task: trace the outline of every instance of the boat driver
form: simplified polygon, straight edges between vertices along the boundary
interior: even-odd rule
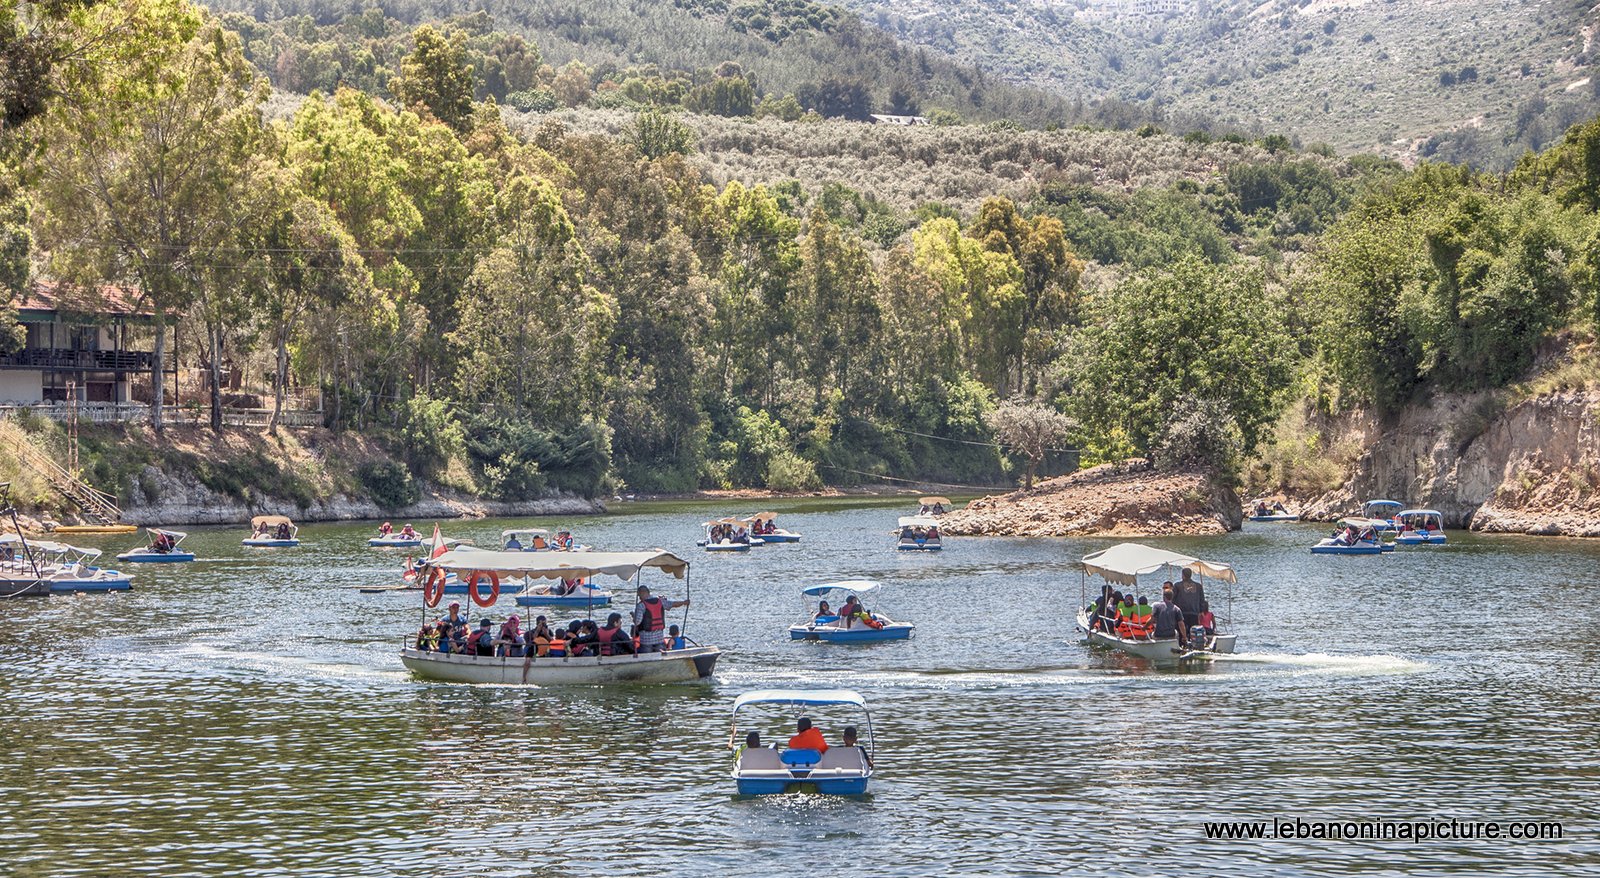
[[[650,653],[662,651],[666,627],[666,613],[677,607],[687,607],[690,603],[689,599],[678,601],[652,596],[648,586],[640,585],[637,589],[638,602],[632,613],[632,622],[633,634],[638,637],[638,653]]]
[[[1188,639],[1186,635],[1187,627],[1184,623],[1183,614],[1174,601],[1174,584],[1169,580],[1163,583],[1162,597],[1153,607],[1154,638],[1160,640],[1175,638],[1182,644],[1186,645]]]

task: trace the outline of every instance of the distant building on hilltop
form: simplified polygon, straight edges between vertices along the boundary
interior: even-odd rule
[[[927,119],[921,116],[905,115],[870,114],[870,117],[875,124],[888,124],[906,126],[917,126],[929,124]]]

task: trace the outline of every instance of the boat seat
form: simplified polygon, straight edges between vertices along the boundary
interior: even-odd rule
[[[815,766],[823,755],[818,750],[806,748],[784,750],[780,755],[782,765],[799,766]]]
[[[836,769],[857,772],[864,770],[865,764],[860,746],[845,747],[841,746],[836,746],[823,753],[816,767],[818,771]]]
[[[788,772],[778,752],[767,747],[746,748],[740,757],[738,767],[740,772],[755,771],[779,771],[787,776]]]

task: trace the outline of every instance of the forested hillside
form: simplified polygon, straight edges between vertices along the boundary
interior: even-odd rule
[[[1137,16],[1118,0],[1078,0],[1069,4],[1036,0],[839,0],[885,30],[1018,81],[1039,84],[1061,94],[1089,101],[1105,98],[1129,102],[1147,114],[1167,115],[1173,128],[1193,127],[1201,117],[1332,144],[1341,150],[1377,150],[1506,168],[1525,151],[1552,143],[1567,126],[1600,111],[1593,42],[1597,18],[1591,4],[1569,0],[1193,0],[1178,4],[1180,12]]]
[[[362,21],[290,24],[220,19],[178,0],[124,0],[65,10],[43,94],[8,94],[12,291],[32,275],[137,286],[167,326],[180,323],[206,340],[184,363],[212,373],[238,366],[260,387],[321,395],[330,427],[379,436],[407,466],[373,476],[390,496],[405,496],[419,478],[496,499],[569,491],[752,486],[791,490],[884,477],[978,484],[1015,478],[1028,446],[1075,444],[1088,462],[1149,453],[1164,465],[1207,464],[1269,486],[1320,477],[1318,437],[1302,429],[1304,409],[1393,408],[1437,390],[1515,385],[1552,337],[1590,338],[1598,315],[1600,125],[1588,124],[1507,176],[1293,150],[1285,138],[1072,130],[1028,131],[1008,122],[906,129],[800,115],[727,116],[648,98],[653,85],[590,70],[565,109],[514,109],[487,99],[559,86],[539,44],[457,20],[400,29],[378,14],[362,14],[375,36],[340,43],[353,65],[333,91],[272,95],[268,59],[303,56],[263,46],[322,45],[322,35],[361,33]],[[272,68],[279,83],[343,60]],[[724,67],[699,83],[746,79],[747,70]]]

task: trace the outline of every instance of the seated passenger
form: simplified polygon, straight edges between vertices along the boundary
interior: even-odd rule
[[[814,617],[814,622],[832,621],[836,616],[825,599],[819,603],[818,610]]]
[[[526,638],[521,630],[519,616],[512,614],[500,628],[494,640],[497,648],[496,654],[505,657],[523,657],[526,653]]]
[[[859,745],[857,738],[857,730],[855,726],[846,726],[842,731],[842,748],[854,748],[859,754],[864,765],[871,769],[872,759],[866,748]]]
[[[822,753],[828,751],[828,745],[819,729],[814,728],[809,717],[802,716],[797,719],[797,733],[789,739],[788,748],[792,750],[799,749],[811,749]]]
[[[687,638],[682,635],[679,625],[670,625],[667,637],[667,648],[670,650],[679,650],[688,648],[688,643]]]
[[[598,629],[593,621],[586,620],[579,623],[572,623],[579,626],[577,635],[570,638],[567,645],[569,655],[575,657],[593,656],[597,654],[599,640]]]
[[[738,527],[733,531],[732,541],[736,543],[749,543],[750,539],[749,533],[742,527]]]
[[[529,544],[529,549],[533,551],[544,551],[550,548],[549,544],[541,534],[534,534]]]
[[[906,526],[901,529],[899,540],[902,542],[911,542],[914,538],[914,534],[913,530],[910,526]]]
[[[468,644],[472,653],[479,656],[491,656],[495,654],[493,633],[491,620],[486,617],[480,620],[479,629],[468,637]]]
[[[618,612],[612,612],[608,617],[605,625],[597,633],[600,655],[607,656],[629,654],[635,654],[633,638],[621,628],[622,615]]]
[[[940,533],[937,526],[930,526],[927,531],[926,536],[929,541],[936,541],[940,540]]]
[[[508,551],[521,551],[523,547],[515,534],[512,534],[507,540],[503,548]]]
[[[433,624],[426,624],[420,630],[416,639],[415,649],[426,652],[437,651],[439,647],[440,636],[438,631]]]
[[[391,535],[393,531],[392,524],[386,520],[379,528],[379,535],[385,537]]]
[[[562,531],[557,534],[555,541],[555,548],[564,551],[570,551],[574,546],[574,541],[569,531]]]
[[[746,751],[761,749],[759,733],[755,731],[750,731],[747,735],[744,743],[736,750],[734,759],[736,763],[742,760],[743,756]]]
[[[412,525],[410,523],[406,523],[401,530],[401,537],[408,539],[414,539],[418,536]]]
[[[290,526],[287,522],[278,524],[276,540],[288,540],[292,538]]]
[[[946,510],[945,506],[941,503],[937,503],[933,505],[932,514],[937,515],[945,514]]]

